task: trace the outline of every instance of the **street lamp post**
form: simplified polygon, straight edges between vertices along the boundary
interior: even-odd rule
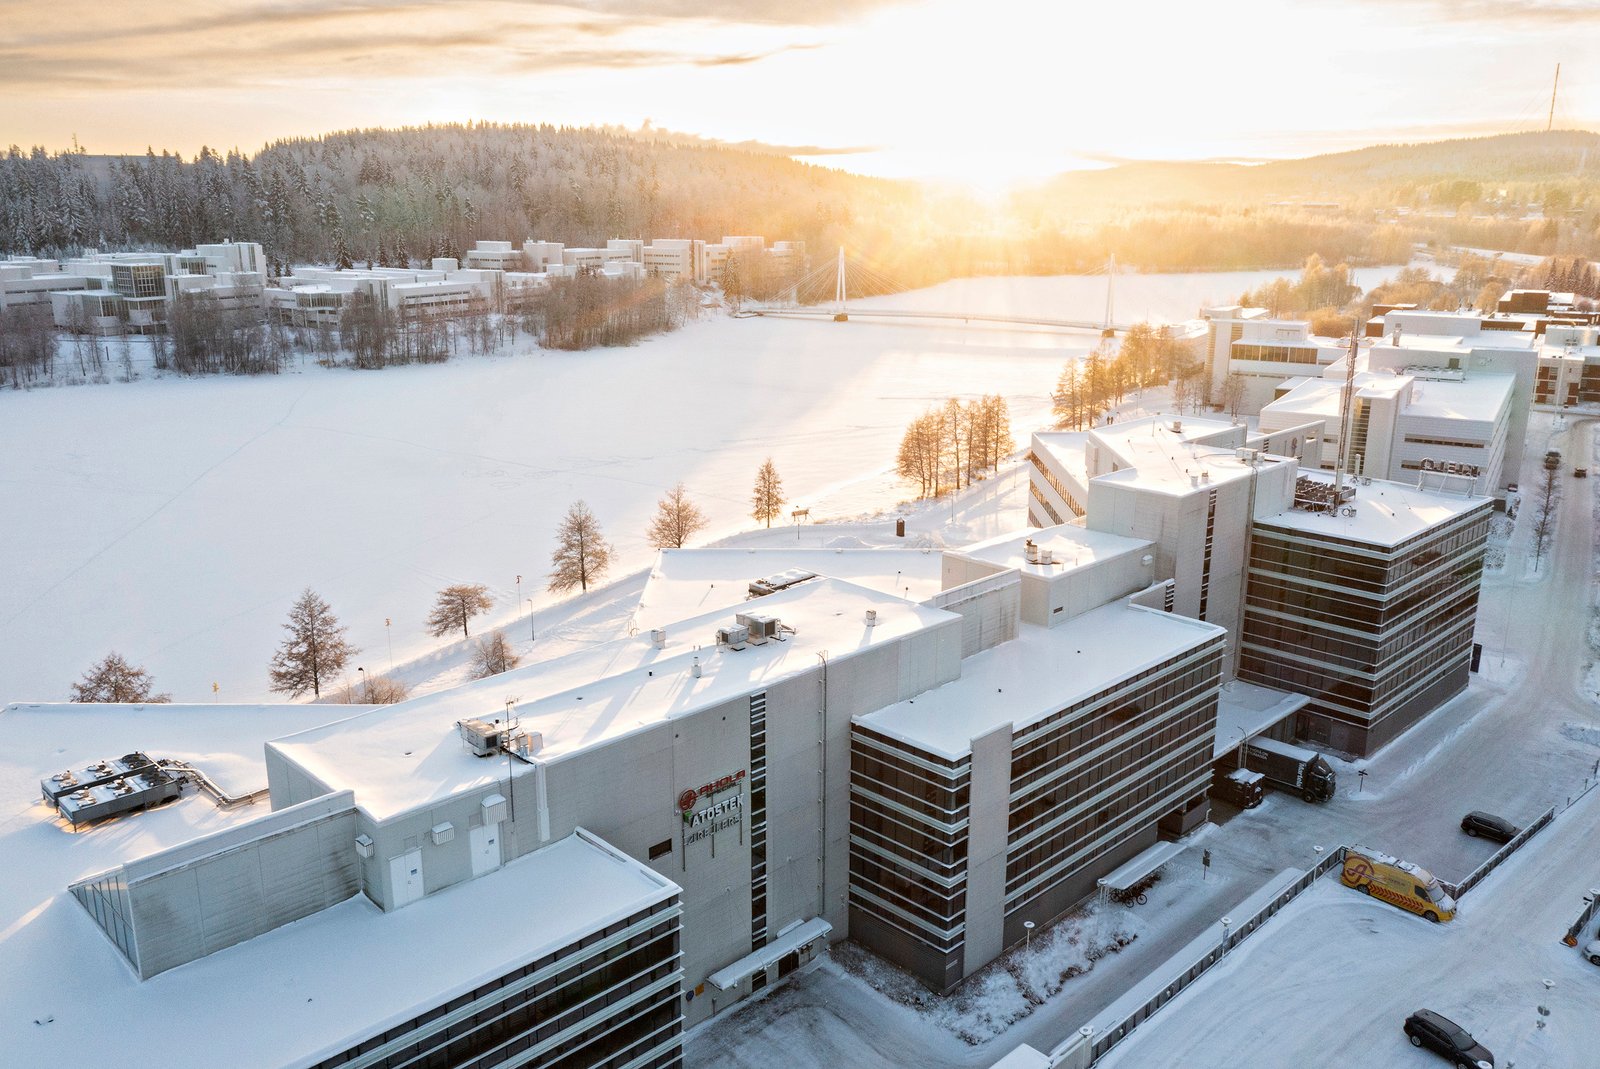
[[[1236,725],[1236,730],[1240,731],[1241,739],[1239,750],[1239,756],[1238,769],[1243,770],[1245,766],[1245,749],[1247,741],[1247,733],[1242,726]]]
[[[525,600],[529,606],[530,614],[530,643],[536,640],[533,615],[534,611],[532,597]]]
[[[364,699],[370,699],[370,682],[366,676],[364,667],[358,667],[357,670],[362,686],[362,695]]]

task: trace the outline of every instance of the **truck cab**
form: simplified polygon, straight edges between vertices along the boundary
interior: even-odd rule
[[[1265,775],[1242,768],[1235,768],[1230,770],[1218,769],[1214,770],[1212,783],[1209,789],[1211,796],[1238,806],[1243,809],[1249,809],[1260,805],[1264,798]]]
[[[1362,847],[1347,848],[1341,879],[1345,885],[1437,923],[1454,919],[1456,903],[1432,874],[1413,863]]]

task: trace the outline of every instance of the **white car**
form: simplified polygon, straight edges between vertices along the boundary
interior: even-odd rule
[[[1588,943],[1583,949],[1584,956],[1593,964],[1600,966],[1600,939],[1596,939]]]

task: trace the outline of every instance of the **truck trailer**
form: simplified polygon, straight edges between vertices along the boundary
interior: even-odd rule
[[[1255,738],[1245,746],[1245,764],[1248,769],[1263,774],[1269,784],[1283,790],[1297,793],[1307,802],[1327,802],[1333,798],[1336,786],[1336,774],[1324,757],[1316,752],[1272,739]]]

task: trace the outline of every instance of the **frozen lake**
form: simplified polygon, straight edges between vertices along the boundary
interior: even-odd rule
[[[152,671],[158,688],[185,702],[266,698],[267,666],[289,604],[308,585],[327,599],[365,652],[354,663],[379,668],[410,659],[440,646],[421,625],[435,591],[454,582],[485,582],[496,597],[495,621],[513,619],[517,588],[541,607],[555,526],[573,500],[586,499],[618,551],[615,576],[649,561],[643,531],[661,493],[681,479],[712,520],[706,540],[750,526],[750,484],[764,457],[772,456],[794,507],[811,506],[813,519],[878,511],[911,495],[889,472],[905,425],[932,402],[998,392],[1008,398],[1018,445],[1049,419],[1049,394],[1064,360],[1093,346],[1094,336],[975,327],[732,319],[719,315],[633,347],[570,354],[524,348],[514,355],[368,373],[307,366],[277,377],[152,380],[6,394],[0,401],[0,481],[7,503],[7,551],[0,576],[0,701],[63,700],[79,674],[113,648]],[[880,300],[890,306],[1099,318],[1105,309],[1105,279],[1092,277],[968,279]],[[1116,280],[1117,318],[1183,319],[1284,272],[1122,276]],[[1395,268],[1359,272],[1368,288]]]

